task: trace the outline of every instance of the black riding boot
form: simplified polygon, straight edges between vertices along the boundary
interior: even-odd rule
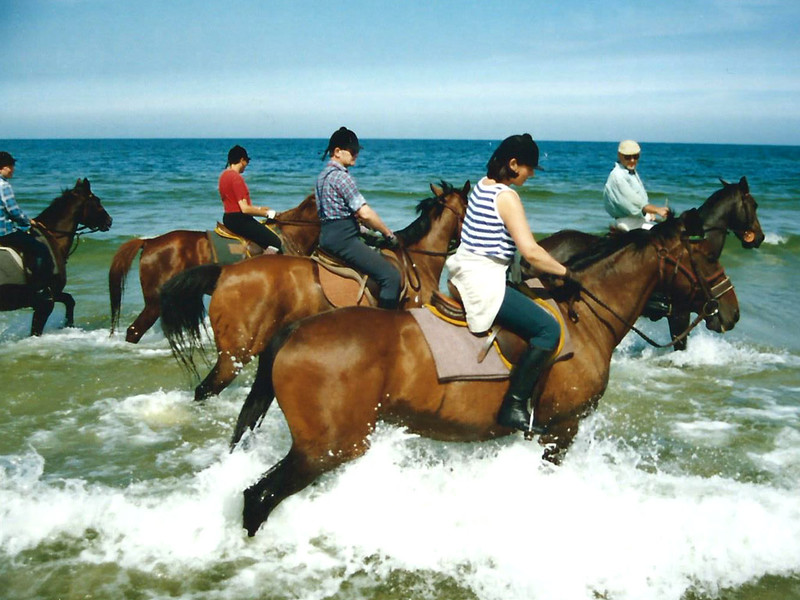
[[[528,432],[531,421],[531,414],[528,409],[528,402],[532,395],[536,382],[553,355],[554,350],[531,346],[525,352],[511,371],[509,386],[497,416],[497,423],[503,426]],[[534,427],[533,431],[541,433],[541,429]],[[535,408],[537,398],[533,399],[532,404]]]
[[[377,306],[379,308],[391,310],[397,309],[399,305],[399,301],[395,299],[389,299],[379,298]]]

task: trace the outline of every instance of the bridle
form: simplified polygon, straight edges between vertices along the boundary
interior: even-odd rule
[[[401,243],[397,249],[402,267],[407,276],[407,281],[409,286],[414,292],[418,292],[421,288],[421,279],[417,270],[416,264],[410,256],[411,253],[437,257],[446,257],[452,255],[455,251],[455,247],[446,251],[434,251],[419,249],[409,248]],[[461,214],[454,208],[447,203],[446,198],[449,194],[443,194],[434,198],[443,208],[452,212],[458,220],[458,236],[460,240],[461,227],[465,218],[465,214]],[[464,198],[459,192],[454,191],[460,198]]]
[[[462,214],[446,202],[446,194],[436,197],[437,202],[445,209],[449,210],[455,215],[458,221],[458,236],[460,240],[461,229],[466,215],[466,211]],[[457,245],[445,251],[431,251],[419,249],[414,249],[402,247],[405,252],[407,252],[431,256],[447,257],[455,253]],[[459,192],[454,191],[459,197],[464,198]]]
[[[741,205],[744,211],[744,224],[738,227],[731,227],[729,224],[704,228],[704,233],[717,232],[721,232],[725,237],[731,230],[739,239],[747,241],[747,237],[755,237],[755,232],[748,227],[755,221],[756,201],[749,192],[745,193],[740,193],[741,199]]]
[[[35,222],[34,227],[41,231],[45,237],[49,236],[53,238],[58,238],[71,237],[72,240],[66,256],[68,258],[76,251],[82,236],[87,233],[93,233],[101,230],[101,227],[93,227],[88,225],[82,224],[78,226],[73,230],[62,230],[49,227],[37,219]],[[99,205],[99,199],[93,194],[89,194],[88,200],[96,199]]]
[[[698,275],[697,260],[691,246],[703,240],[703,237],[686,235],[680,237],[680,250],[677,257],[664,245],[656,242],[656,250],[659,261],[659,281],[670,286],[678,276],[686,277],[691,286],[688,303],[692,302],[698,293],[702,293],[704,300],[703,306],[697,317],[684,332],[673,338],[671,342],[664,344],[657,343],[631,323],[630,323],[583,286],[579,284],[579,291],[609,312],[618,320],[651,345],[658,348],[671,347],[685,339],[693,329],[708,317],[716,315],[719,311],[719,299],[734,288],[723,268],[704,278]],[[570,304],[569,315],[572,322],[577,322],[577,315],[572,306],[573,299]],[[688,257],[689,268],[683,262],[684,256]]]

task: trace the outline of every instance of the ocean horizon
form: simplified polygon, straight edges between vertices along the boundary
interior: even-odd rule
[[[115,222],[109,231],[84,234],[69,261],[67,290],[76,298],[75,326],[63,328],[63,308],[58,307],[40,338],[27,338],[31,311],[0,312],[0,368],[4,376],[0,405],[0,595],[6,600],[112,598],[247,600],[253,598],[327,600],[372,599],[506,600],[516,598],[587,600],[800,600],[800,338],[797,334],[800,242],[800,146],[642,142],[641,175],[653,202],[681,211],[699,206],[726,181],[747,180],[767,239],[758,250],[746,250],[729,234],[721,260],[735,287],[742,315],[734,330],[721,335],[699,328],[692,332],[686,353],[653,348],[631,333],[614,352],[608,388],[559,468],[541,461],[541,447],[518,436],[472,445],[434,442],[382,424],[371,438],[371,451],[283,502],[254,539],[241,529],[242,491],[284,455],[292,440],[278,406],[272,406],[263,423],[233,454],[227,448],[233,425],[255,375],[255,361],[217,398],[194,403],[194,381],[175,360],[158,323],[135,345],[125,342],[124,331],[144,306],[135,262],[122,301],[121,330],[110,334],[108,270],[116,249],[134,237],[154,237],[175,229],[210,230],[223,215],[216,184],[231,144],[242,143],[254,159],[244,175],[255,203],[283,210],[296,206],[313,188],[326,138],[67,138],[0,140],[18,160],[12,184],[21,207],[33,217],[78,178],[87,178]],[[445,180],[457,186],[480,179],[497,140],[365,139],[353,174],[366,198],[392,229],[412,223],[418,202],[431,195],[430,185]],[[602,207],[602,187],[615,161],[617,142],[538,141],[544,170],[518,190],[537,240],[565,228],[603,234],[611,221]],[[668,338],[666,323],[640,319],[637,325],[660,342]],[[214,343],[208,332],[203,338],[206,356],[213,359]],[[518,510],[524,516],[510,528],[507,515]]]

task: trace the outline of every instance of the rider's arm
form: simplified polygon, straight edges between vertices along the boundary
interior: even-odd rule
[[[242,212],[242,213],[257,216],[262,216],[270,218],[274,217],[275,213],[268,207],[260,207],[254,206],[245,198],[239,199],[239,206]]]
[[[523,258],[529,262],[534,268],[542,272],[557,275],[563,275],[567,274],[567,269],[557,261],[542,247],[536,242],[527,221],[521,201],[517,193],[512,190],[507,190],[498,194],[496,201],[497,210]]]
[[[390,238],[394,237],[392,230],[387,227],[379,216],[369,205],[365,203],[355,212],[356,217],[362,222],[372,229],[376,230],[382,233],[385,237]]]
[[[5,212],[10,220],[24,227],[29,227],[31,223],[29,219],[16,202],[13,190],[10,185],[0,185],[0,202],[2,202],[3,211]]]

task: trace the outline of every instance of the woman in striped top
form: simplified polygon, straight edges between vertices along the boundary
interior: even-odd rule
[[[487,165],[487,176],[480,180],[470,195],[459,248],[446,264],[451,282],[459,292],[465,308],[469,329],[476,333],[487,331],[495,322],[528,340],[528,348],[511,372],[509,386],[496,419],[501,426],[529,431],[533,429],[533,415],[528,409],[528,399],[535,410],[537,399],[532,396],[537,379],[548,364],[559,342],[560,330],[554,317],[521,292],[506,285],[506,271],[517,250],[538,271],[564,277],[572,277],[571,273],[536,242],[529,226],[519,195],[510,186],[522,186],[538,167],[539,149],[530,134],[510,136],[498,146]]]

